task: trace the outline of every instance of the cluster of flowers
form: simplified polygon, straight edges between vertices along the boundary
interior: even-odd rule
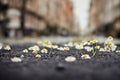
[[[104,43],[104,50],[108,52],[115,51],[117,47],[112,41],[113,41],[113,38],[111,36],[109,37],[108,38]]]
[[[2,49],[10,51],[8,50],[12,50],[11,49],[10,45],[6,45],[4,46],[1,42],[0,45],[0,51]]]
[[[113,42],[113,37],[109,36],[106,40],[105,42],[104,40],[104,45],[102,46],[101,47],[96,39],[95,39],[88,41],[77,42],[73,42],[71,41],[66,44],[63,44],[63,46],[59,46],[56,44],[52,44],[52,42],[48,40],[46,40],[42,42],[43,41],[38,41],[36,45],[32,46],[27,49],[25,49],[21,52],[25,53],[29,53],[27,52],[31,51],[33,51],[31,52],[36,54],[35,57],[39,58],[42,56],[39,54],[45,53],[45,54],[49,53],[47,48],[59,50],[57,51],[68,51],[72,48],[74,47],[76,49],[80,51],[81,59],[90,59],[96,55],[96,51],[103,52],[113,52],[120,53],[120,52],[119,48],[117,51],[117,47]],[[70,62],[76,61],[76,57],[72,56],[67,56],[65,59],[65,61]],[[22,53],[21,58],[17,57],[12,58],[11,61],[16,62],[21,62],[22,60],[20,59],[24,57],[24,56]],[[3,46],[0,42],[0,49],[2,49],[2,48],[6,50],[11,50],[11,47],[8,45],[7,44],[4,48]],[[41,46],[44,48],[40,49],[40,47]],[[90,53],[92,53],[92,56],[90,56]],[[87,52],[82,51],[84,50]]]

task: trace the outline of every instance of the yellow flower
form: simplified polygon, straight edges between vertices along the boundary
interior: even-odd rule
[[[97,45],[97,46],[94,47],[97,49],[99,49],[101,47]]]
[[[91,40],[90,42],[89,40],[89,44],[92,45],[95,43]]]
[[[95,38],[94,40],[90,40],[89,43],[91,45],[92,45],[98,42]]]
[[[19,59],[21,58],[15,57],[10,59],[12,60],[10,61],[15,62],[21,62],[23,60]]]
[[[93,43],[96,43],[99,42],[95,39],[94,38]]]
[[[65,61],[69,62],[73,62],[76,61],[76,57],[72,56],[69,56],[65,58]]]
[[[8,45],[3,48],[6,50],[11,50],[11,47]]]
[[[110,47],[112,44],[112,42],[105,41],[104,44],[104,46]]]
[[[40,54],[36,54],[35,57],[40,58],[42,56]]]
[[[111,51],[115,51],[117,47],[115,44],[110,41],[106,41],[104,42],[105,50],[110,52]]]
[[[104,44],[106,46],[108,46],[109,42],[105,41]]]
[[[91,59],[91,58],[88,54],[84,54],[80,57],[83,59]]]
[[[33,53],[38,53],[38,50],[33,50]]]
[[[24,53],[28,53],[28,50],[26,49],[23,50]]]

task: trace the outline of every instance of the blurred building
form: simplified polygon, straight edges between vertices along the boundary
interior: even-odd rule
[[[99,34],[103,33],[103,35],[108,35],[106,36],[110,35],[118,37],[120,37],[120,0],[91,0],[90,10],[89,15],[89,26],[92,32],[96,32],[94,33]]]
[[[70,0],[0,0],[1,4],[9,6],[8,7],[8,9],[4,11],[6,12],[5,18],[6,16],[9,20],[10,21],[5,23],[8,25],[4,26],[2,26],[2,30],[4,27],[11,33],[8,33],[11,37],[16,35],[16,34],[20,36],[21,34],[21,29],[23,29],[24,27],[25,33],[26,34],[37,35],[41,32],[45,33],[49,33],[48,34],[53,32],[53,34],[59,32],[61,28],[62,29],[63,29],[67,32],[72,32],[73,20],[72,5]],[[24,22],[21,21],[23,17],[24,17]],[[2,15],[5,14],[0,12],[1,16]],[[1,19],[0,19],[1,22],[3,20]],[[21,24],[24,24],[22,27]]]
[[[73,33],[73,31],[79,34],[80,33],[84,35],[91,33],[103,35],[107,35],[106,36],[110,35],[118,37],[120,37],[120,0],[75,0],[0,0],[0,34],[3,35],[12,37],[17,36],[27,35],[30,36],[37,36],[40,34],[46,34],[44,35],[55,34],[53,35],[59,34],[66,35],[70,33]]]

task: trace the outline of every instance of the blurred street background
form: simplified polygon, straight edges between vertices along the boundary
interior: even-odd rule
[[[0,0],[0,38],[14,38],[31,37],[50,36],[87,36],[91,35],[102,36],[108,36],[110,35],[117,38],[120,38],[120,0]]]

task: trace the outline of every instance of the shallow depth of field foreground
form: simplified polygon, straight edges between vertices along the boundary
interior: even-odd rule
[[[64,43],[53,43],[49,40],[44,40],[42,41],[40,40],[35,43],[24,43],[11,45],[3,43],[0,43],[0,78],[3,80],[119,80],[120,78],[120,44],[115,44],[114,41],[113,36],[112,38],[111,36],[107,38],[106,37],[104,42],[100,43],[98,40],[94,39],[86,41],[71,41]]]

